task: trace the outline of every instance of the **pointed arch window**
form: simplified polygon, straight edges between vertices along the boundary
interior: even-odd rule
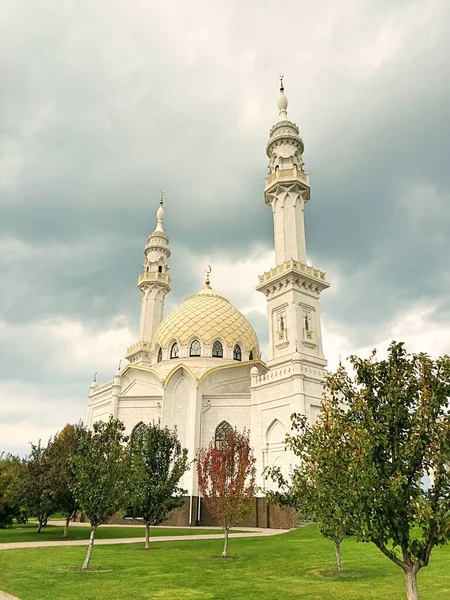
[[[212,357],[221,358],[223,358],[223,347],[221,342],[217,340],[213,343],[212,350]]]
[[[162,348],[160,347],[157,354],[157,363],[162,362],[162,357],[163,359],[162,352]]]
[[[190,346],[189,355],[191,357],[200,357],[201,355],[201,345],[199,341],[197,340],[193,340]]]
[[[170,358],[173,359],[179,358],[179,347],[177,342],[176,342],[172,344],[170,352]]]
[[[254,354],[253,350],[254,349],[250,350],[249,356],[249,360],[251,361],[254,360]]]
[[[217,450],[222,450],[223,444],[227,437],[233,429],[229,423],[223,420],[217,427],[215,431],[215,446]]]
[[[135,425],[132,430],[131,435],[131,439],[143,439],[145,436],[147,432],[147,426],[141,421]]]
[[[242,355],[241,348],[237,343],[234,347],[233,352],[233,359],[239,361],[243,360],[242,359]]]

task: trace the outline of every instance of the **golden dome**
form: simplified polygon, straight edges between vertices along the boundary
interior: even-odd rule
[[[156,332],[153,344],[165,349],[172,341],[177,340],[180,345],[184,346],[195,337],[199,338],[202,343],[208,345],[213,343],[217,339],[222,339],[228,347],[233,347],[238,342],[244,343],[247,353],[252,349],[255,357],[259,355],[259,345],[255,331],[247,319],[225,298],[218,294],[207,284],[200,292],[188,298],[168,315],[161,323]]]

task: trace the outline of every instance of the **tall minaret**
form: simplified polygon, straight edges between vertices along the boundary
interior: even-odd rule
[[[269,333],[269,364],[278,364],[291,359],[294,353],[312,366],[323,368],[326,364],[323,353],[319,296],[321,291],[329,286],[325,273],[307,265],[304,217],[304,208],[310,197],[309,175],[305,172],[303,158],[304,144],[296,124],[287,119],[288,102],[284,92],[283,77],[281,77],[280,92],[278,101],[279,121],[271,128],[266,150],[269,161],[269,174],[265,181],[265,201],[272,209],[274,220],[274,234],[276,267],[259,277],[257,289],[265,294],[268,301]]]
[[[157,212],[157,223],[156,228],[150,236],[144,249],[144,272],[138,277],[138,286],[142,293],[139,339],[138,343],[128,349],[126,357],[132,364],[141,364],[148,365],[153,362],[150,353],[151,343],[158,327],[163,318],[164,300],[166,295],[171,289],[167,262],[171,254],[169,246],[169,239],[163,228],[164,211],[163,204],[164,192],[161,191],[160,206]]]

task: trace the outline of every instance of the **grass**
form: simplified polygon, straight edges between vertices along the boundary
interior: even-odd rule
[[[64,527],[50,524],[43,528],[40,533],[37,533],[37,524],[33,523],[29,523],[24,525],[17,525],[11,528],[0,529],[0,543],[24,542],[47,541],[53,541],[64,540],[62,538]],[[134,537],[141,538],[145,537],[145,528],[137,526],[100,527],[96,531],[96,539],[130,538]],[[150,536],[173,536],[221,533],[219,529],[208,529],[164,527],[150,528]],[[77,526],[70,526],[68,536],[65,540],[88,540],[90,533],[89,525],[85,527]]]
[[[0,588],[25,600],[41,600],[49,598],[60,600],[83,600],[90,597],[99,600],[122,600],[127,597],[136,600],[361,600],[405,600],[404,580],[401,570],[380,553],[372,544],[358,544],[352,539],[343,541],[342,548],[345,571],[340,576],[335,569],[333,544],[318,535],[313,526],[274,537],[230,540],[231,559],[219,559],[221,540],[201,540],[155,543],[152,550],[145,552],[140,544],[109,546],[99,546],[93,550],[92,570],[85,572],[79,570],[85,554],[85,547],[53,548],[3,551],[0,555]],[[419,572],[420,600],[444,600],[450,597],[449,547],[433,550],[430,566]]]

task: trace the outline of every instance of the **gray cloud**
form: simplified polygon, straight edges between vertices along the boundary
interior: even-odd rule
[[[171,238],[173,291],[168,302],[173,305],[198,289],[198,277],[186,267],[186,253],[197,255],[199,273],[210,256],[228,256],[231,263],[249,254],[255,245],[272,246],[272,217],[262,198],[267,161],[264,150],[270,125],[276,120],[276,73],[284,69],[290,117],[299,124],[306,146],[305,158],[313,186],[307,213],[307,241],[311,262],[327,271],[337,286],[323,295],[324,318],[339,324],[356,346],[370,344],[396,315],[419,302],[436,307],[432,319],[445,322],[450,314],[450,279],[448,275],[450,203],[450,114],[449,41],[446,31],[450,8],[446,0],[430,2],[425,13],[422,1],[359,2],[355,0],[283,3],[283,13],[290,15],[288,24],[280,19],[280,3],[184,3],[66,2],[46,0],[35,5],[19,0],[12,5],[2,4],[0,124],[0,269],[1,277],[0,320],[17,330],[20,340],[0,335],[1,376],[5,381],[50,382],[72,399],[91,376],[92,366],[69,361],[55,373],[50,367],[57,348],[52,336],[29,340],[26,333],[42,322],[79,321],[96,336],[120,315],[130,332],[136,331],[140,296],[135,286],[146,236],[151,232],[160,189],[166,189],[166,228]],[[258,312],[249,314],[263,343],[268,334]],[[114,348],[109,363],[117,363]]]

